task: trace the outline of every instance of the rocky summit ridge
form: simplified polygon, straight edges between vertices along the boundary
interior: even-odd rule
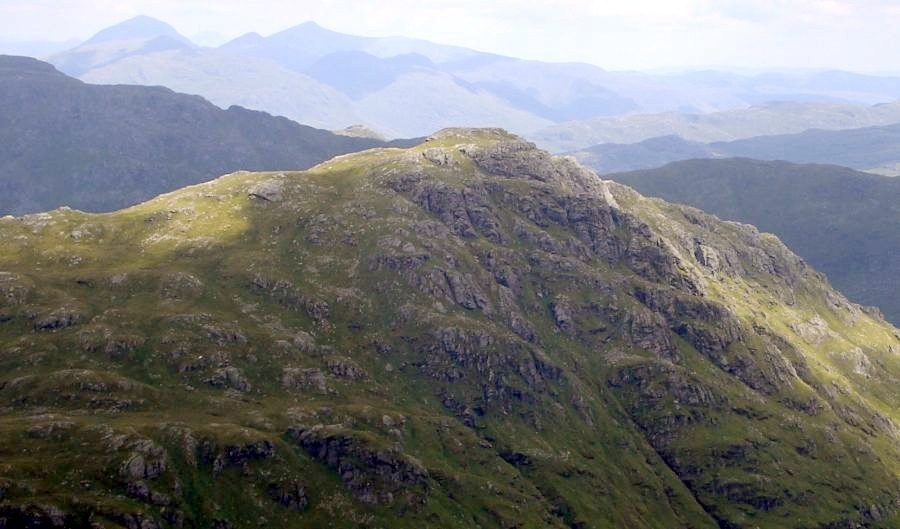
[[[449,129],[410,149],[377,149],[335,158],[304,172],[235,173],[111,214],[93,215],[67,210],[0,220],[0,527],[211,528],[277,527],[686,528],[888,528],[900,525],[900,338],[896,329],[847,300],[774,237],[691,209],[643,197],[500,130]]]

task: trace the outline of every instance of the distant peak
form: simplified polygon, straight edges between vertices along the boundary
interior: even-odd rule
[[[263,36],[256,32],[249,32],[231,40],[222,45],[221,48],[227,49],[228,48],[238,46],[251,45],[264,40]]]
[[[167,26],[169,25],[158,19],[145,15],[138,15],[119,24],[121,25],[128,24],[154,24]]]
[[[290,28],[286,31],[296,30],[319,31],[330,31],[326,28],[314,21],[306,21]]]
[[[156,37],[165,36],[188,42],[188,39],[181,35],[169,24],[160,20],[144,15],[137,16],[102,30],[86,42],[89,43],[98,43],[118,40],[135,39],[148,39]]]
[[[324,27],[313,21],[307,21],[286,29],[277,34],[332,34],[336,32]]]

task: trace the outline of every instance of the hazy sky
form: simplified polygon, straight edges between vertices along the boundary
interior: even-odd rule
[[[165,20],[189,38],[203,33],[205,39],[233,37],[253,30],[266,35],[310,19],[331,29],[368,36],[405,35],[515,56],[554,61],[585,61],[611,69],[649,69],[690,66],[727,66],[737,68],[841,68],[859,71],[900,72],[900,0],[378,0],[0,0],[0,40],[63,40],[88,37],[99,29],[141,13]]]

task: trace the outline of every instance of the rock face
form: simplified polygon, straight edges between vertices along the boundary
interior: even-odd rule
[[[900,180],[828,165],[808,165],[742,159],[694,160],[674,163],[655,169],[610,175],[610,179],[631,186],[643,194],[696,207],[725,219],[748,223],[776,235],[812,266],[827,274],[830,282],[851,299],[859,303],[878,307],[894,325],[900,325],[900,282],[896,279],[900,264],[900,230],[895,229],[900,222]],[[714,264],[717,257],[712,248],[698,245],[699,258]],[[894,147],[883,152],[898,152]],[[828,149],[816,149],[824,154]]]
[[[454,129],[440,132],[412,149],[371,151],[338,158],[303,173],[233,174],[112,215],[94,216],[67,210],[0,222],[0,527],[265,527],[616,528],[655,529],[897,527],[900,483],[900,333],[871,312],[852,305],[772,235],[642,196],[502,131]]]

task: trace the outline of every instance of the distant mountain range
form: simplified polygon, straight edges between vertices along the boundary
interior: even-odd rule
[[[301,170],[340,154],[389,144],[376,139],[345,136],[304,126],[289,120],[238,107],[223,110],[197,96],[179,94],[165,88],[129,86],[92,86],[60,73],[49,64],[25,57],[0,56],[0,215],[44,211],[64,205],[88,211],[109,211],[140,202],[161,193],[207,180],[235,170]]]
[[[900,123],[900,100],[894,102],[869,106],[850,104],[793,101],[771,102],[706,114],[674,112],[629,115],[558,124],[532,134],[532,140],[555,152],[568,152],[608,143],[629,144],[669,135],[696,142],[715,142],[730,141],[758,136],[798,133],[811,129],[839,130]]]
[[[743,157],[764,160],[780,160],[798,163],[819,163],[839,165],[861,170],[889,175],[895,175],[900,164],[900,124],[835,131],[810,130],[795,134],[762,136],[729,142],[703,143],[687,140],[677,136],[664,136],[650,139],[634,144],[602,144],[571,153],[580,161],[600,173],[646,169],[652,168],[676,161],[700,158],[718,158]]]
[[[764,231],[774,233],[814,267],[826,273],[831,283],[854,301],[879,307],[894,325],[900,324],[900,228],[900,179],[878,176],[829,165],[800,165],[784,162],[768,162],[744,159],[681,161],[657,169],[609,175],[610,179],[631,186],[643,194],[696,207],[725,219],[752,224]]]
[[[214,49],[197,47],[166,23],[142,16],[104,30],[85,43],[50,59],[64,72],[93,83],[162,85],[181,92],[201,95],[223,108],[235,104],[284,116],[314,126],[337,130],[360,122],[389,136],[420,136],[446,126],[500,126],[531,135],[555,124],[628,114],[672,111],[702,113],[778,100],[858,103],[871,104],[892,101],[900,97],[900,78],[867,76],[840,72],[746,76],[716,72],[661,76],[630,72],[611,72],[586,64],[529,61],[403,37],[371,38],[338,33],[308,22],[267,37],[250,33]]]

